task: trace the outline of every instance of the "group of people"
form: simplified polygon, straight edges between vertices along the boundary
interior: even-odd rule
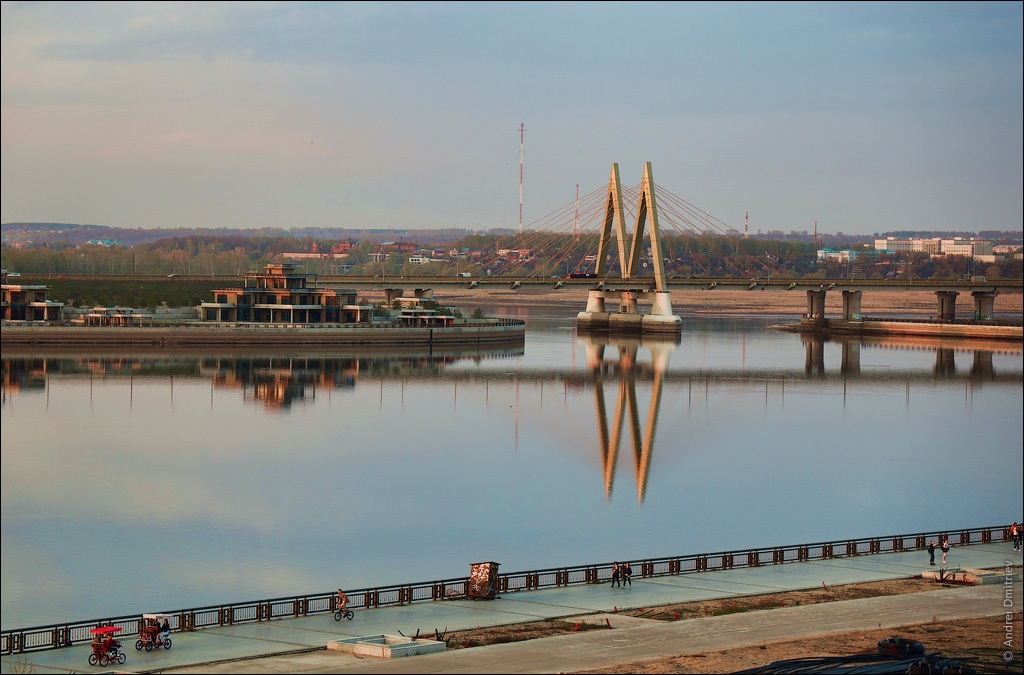
[[[616,561],[613,565],[611,578],[612,586],[624,587],[628,583],[631,587],[631,578],[632,572],[629,562],[626,562],[620,565],[620,563]]]
[[[942,537],[940,546],[942,553],[942,564],[946,564],[950,547],[948,537]],[[935,565],[935,542],[933,539],[929,544],[928,549],[930,560],[930,565]]]

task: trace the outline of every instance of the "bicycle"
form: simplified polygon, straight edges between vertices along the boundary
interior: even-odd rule
[[[346,607],[338,610],[334,613],[334,619],[339,622],[343,617],[349,620],[352,620],[354,616],[354,612]]]

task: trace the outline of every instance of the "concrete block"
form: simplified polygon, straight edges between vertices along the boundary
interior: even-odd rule
[[[381,658],[398,658],[445,651],[447,646],[444,642],[424,639],[416,639],[392,635],[380,634],[327,642],[327,649],[351,653],[358,656],[367,656]]]

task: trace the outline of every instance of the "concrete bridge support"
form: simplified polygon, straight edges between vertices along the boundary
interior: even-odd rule
[[[668,292],[659,291],[652,294],[652,304],[651,313],[643,317],[642,326],[644,331],[668,331],[677,332],[681,331],[681,318],[673,313],[670,297]]]
[[[588,296],[587,306],[585,311],[578,314],[577,319],[577,327],[583,329],[605,329],[608,327],[609,315],[606,308],[604,291],[590,290]]]
[[[972,295],[975,305],[975,320],[988,320],[992,317],[994,309],[994,301],[996,293],[991,291],[985,292],[973,291]]]
[[[955,319],[955,302],[959,292],[953,291],[935,291],[938,303],[938,316],[939,320],[947,321],[951,321]]]
[[[392,307],[395,300],[404,296],[404,289],[384,288],[384,303],[386,307]]]
[[[609,313],[608,322],[608,326],[609,330],[628,332],[633,331],[640,331],[642,328],[642,315],[638,314],[637,303],[637,299],[635,293],[623,291],[620,296],[618,313]]]
[[[812,319],[824,319],[825,311],[825,302],[826,290],[807,290],[807,310],[806,317]]]
[[[862,298],[862,291],[849,291],[845,290],[842,292],[843,312],[843,319],[848,321],[853,320],[858,320],[861,314]]]
[[[593,290],[589,292],[586,311],[579,313],[577,317],[577,326],[582,329],[606,329],[623,332],[679,332],[681,328],[681,318],[673,314],[668,292],[616,291],[607,291]],[[640,314],[638,301],[650,301],[652,306],[650,314]],[[618,301],[618,312],[607,312],[607,303]]]
[[[425,300],[433,300],[434,296],[433,289],[415,289],[414,294],[417,300],[421,302]]]

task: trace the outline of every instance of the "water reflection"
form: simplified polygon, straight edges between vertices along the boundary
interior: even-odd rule
[[[936,377],[947,378],[955,376],[957,372],[955,357],[958,352],[973,352],[973,360],[969,373],[970,378],[976,380],[993,380],[996,374],[993,364],[993,354],[1021,355],[1024,350],[1024,346],[1017,343],[975,340],[954,340],[934,338],[894,337],[881,337],[873,338],[840,336],[830,337],[802,334],[801,339],[805,347],[805,363],[804,372],[809,375],[821,375],[826,372],[825,355],[826,342],[838,343],[841,348],[841,358],[840,373],[846,376],[857,376],[861,374],[861,349],[876,349],[930,351],[935,351],[935,360],[932,372]]]
[[[606,501],[610,498],[613,488],[619,449],[624,428],[624,419],[628,412],[629,433],[632,444],[638,503],[642,503],[645,496],[657,423],[663,390],[663,380],[672,352],[679,343],[679,338],[637,338],[615,337],[587,334],[577,339],[586,349],[588,371],[592,374],[598,424],[598,434],[603,471]],[[648,370],[653,381],[645,427],[641,428],[636,387],[637,376]],[[618,378],[618,390],[611,434],[609,434],[604,382],[614,376]],[[642,346],[650,350],[651,362],[649,367],[637,367],[638,351]],[[605,349],[610,345],[617,350],[617,361],[605,361]]]
[[[174,378],[210,380],[212,388],[239,391],[243,400],[262,404],[267,411],[287,411],[294,403],[315,399],[317,391],[353,388],[359,377],[384,377],[405,376],[411,373],[428,376],[441,374],[444,369],[460,362],[479,364],[486,359],[505,359],[521,355],[522,349],[497,348],[396,353],[375,351],[372,355],[311,355],[236,353],[197,355],[193,353],[129,354],[114,355],[99,353],[76,355],[28,356],[20,358],[6,353],[2,361],[2,388],[4,401],[11,394],[46,391],[47,377],[130,378],[168,378],[169,387],[173,388]]]

